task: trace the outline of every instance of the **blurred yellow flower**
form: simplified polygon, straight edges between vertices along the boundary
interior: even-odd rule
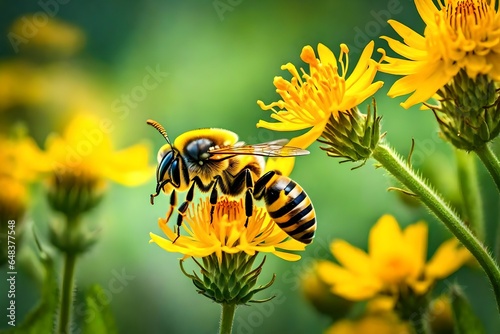
[[[435,299],[434,299],[430,305],[428,315],[429,322],[429,326],[432,330],[432,333],[455,333],[454,327],[454,319],[453,312],[450,300],[450,296],[446,295],[442,295]]]
[[[147,144],[140,143],[120,151],[114,151],[109,134],[110,130],[110,125],[89,114],[79,114],[74,117],[65,130],[63,136],[55,134],[48,137],[46,143],[47,154],[51,158],[54,173],[58,175],[73,175],[77,178],[89,180],[111,180],[126,186],[135,186],[144,183],[154,175],[154,167],[148,164],[150,150]]]
[[[349,66],[348,47],[344,44],[340,44],[340,55],[337,61],[332,51],[323,44],[318,44],[318,60],[312,47],[308,45],[303,48],[300,58],[309,65],[309,74],[301,68],[302,76],[293,64],[289,63],[282,66],[282,70],[288,70],[293,77],[289,82],[280,76],[273,78],[277,93],[281,96],[281,100],[267,105],[259,99],[258,104],[263,110],[273,110],[271,117],[279,122],[272,123],[261,120],[256,126],[278,131],[294,131],[311,128],[308,132],[298,137],[292,139],[288,145],[305,149],[321,136],[331,116],[337,119],[340,113],[349,113],[361,103],[372,95],[384,84],[380,81],[373,83],[379,64],[371,58],[374,46],[373,40],[365,47],[357,64],[352,73],[347,77]],[[289,171],[293,165],[293,158],[285,158],[291,165]],[[271,163],[277,160],[270,159]],[[286,169],[283,173],[288,174]]]
[[[117,152],[113,150],[109,133],[111,128],[108,120],[101,122],[95,117],[88,114],[76,114],[65,130],[63,136],[55,134],[48,137],[46,143],[47,154],[52,164],[52,174],[48,186],[48,199],[53,209],[62,213],[73,220],[97,205],[103,196],[107,180],[111,180],[126,186],[136,186],[145,182],[154,175],[154,166],[148,165],[149,155],[149,146],[141,143]]]
[[[388,95],[392,97],[413,93],[402,105],[405,109],[425,101],[432,97],[438,90],[448,83],[460,70],[464,70],[470,78],[474,79],[481,74],[487,75],[495,81],[500,81],[500,18],[497,1],[475,0],[439,0],[437,8],[432,0],[415,0],[416,7],[426,26],[423,37],[406,26],[394,20],[387,21],[403,39],[404,43],[400,42],[389,37],[383,37],[394,51],[406,59],[388,57],[384,58],[387,63],[380,65],[380,71],[403,76],[391,88]]]
[[[353,320],[346,319],[336,322],[325,331],[325,334],[366,334],[370,333],[383,334],[409,334],[413,333],[409,325],[399,320],[395,314],[368,314],[359,319]]]
[[[48,100],[45,95],[47,93],[46,80],[38,67],[28,61],[16,59],[0,63],[0,112],[11,108],[15,108],[21,106],[33,106],[40,105]]]
[[[354,304],[354,302],[341,297],[330,292],[330,286],[328,285],[319,277],[316,264],[315,263],[301,275],[301,289],[304,296],[313,307],[319,312],[326,315],[335,320],[345,317],[351,310]]]
[[[438,249],[430,261],[426,264],[427,242],[427,226],[423,221],[410,225],[402,231],[395,218],[389,215],[383,215],[371,229],[369,237],[368,254],[342,240],[334,240],[331,245],[331,251],[341,265],[327,261],[323,261],[318,264],[318,270],[321,278],[331,286],[332,292],[350,300],[360,301],[380,297],[379,305],[385,304],[385,308],[391,308],[402,293],[425,294],[436,280],[444,278],[454,272],[472,257],[469,251],[460,245],[456,239],[451,239],[443,243]]]
[[[0,189],[3,189],[0,193],[0,244],[5,246],[0,249],[0,266],[7,262],[10,248],[7,247],[9,235],[11,235],[18,240],[16,241],[19,243],[21,236],[22,219],[27,207],[28,201],[28,193],[26,184],[17,179],[1,175],[0,176]],[[15,231],[9,233],[9,227],[14,229],[15,226]],[[16,235],[12,235],[12,233],[16,233]]]
[[[18,221],[23,215],[27,205],[28,199],[28,193],[26,184],[17,179],[1,175],[0,178],[0,189],[3,189],[0,193],[0,212],[1,226],[5,227],[8,220],[13,220]],[[6,235],[2,227],[1,235]]]
[[[41,174],[50,170],[51,166],[49,161],[45,154],[40,150],[35,142],[32,138],[26,136],[18,139],[10,139],[0,136],[0,145],[2,148],[0,151],[0,176],[12,178],[22,182],[29,182],[40,178]]]
[[[159,225],[168,239],[163,238],[150,232],[151,241],[157,244],[168,252],[176,252],[184,254],[184,258],[195,257],[205,257],[215,254],[220,264],[224,253],[230,254],[245,253],[250,256],[260,253],[271,253],[285,260],[296,261],[300,259],[299,255],[291,253],[289,251],[301,251],[305,249],[305,244],[290,238],[270,218],[265,209],[254,207],[253,215],[247,220],[249,225],[245,226],[246,218],[243,200],[235,201],[222,197],[215,206],[212,223],[210,217],[211,206],[208,199],[201,200],[195,209],[190,208],[184,218],[184,230],[187,234],[178,236],[168,225],[165,219],[159,218]]]
[[[58,54],[67,56],[72,55],[81,50],[85,43],[85,35],[81,29],[71,24],[53,17],[47,16],[44,12],[40,12],[33,14],[26,14],[20,17],[12,24],[8,37],[15,51],[22,49],[36,49],[40,52],[57,52]],[[44,24],[40,24],[43,19]]]
[[[37,181],[43,174],[49,170],[50,166],[46,157],[31,138],[26,136],[21,136],[17,138],[7,138],[0,136],[0,202],[0,243],[6,245],[8,234],[8,226],[9,222],[15,222],[16,230],[16,238],[19,240],[21,236],[21,227],[22,219],[27,208],[29,201],[28,187],[30,182]],[[7,246],[0,253],[0,265],[6,261],[7,257]]]

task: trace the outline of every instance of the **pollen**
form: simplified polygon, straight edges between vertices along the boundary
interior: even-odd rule
[[[455,4],[449,2],[446,7],[446,16],[451,27],[456,31],[463,31],[466,36],[470,37],[472,33],[471,28],[481,24],[485,24],[483,20],[488,18],[488,14],[491,14],[490,7],[483,1],[466,0],[464,1],[459,1]]]

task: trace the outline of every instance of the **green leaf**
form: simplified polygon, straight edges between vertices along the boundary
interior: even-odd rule
[[[95,283],[89,290],[85,298],[86,302],[88,318],[84,319],[83,328],[83,334],[90,334],[101,333],[114,334],[118,333],[116,326],[116,323],[109,305],[102,303],[102,297],[105,293],[101,286]]]
[[[450,297],[454,321],[455,334],[484,334],[485,332],[483,325],[474,313],[468,301],[459,287],[454,286],[450,290]]]

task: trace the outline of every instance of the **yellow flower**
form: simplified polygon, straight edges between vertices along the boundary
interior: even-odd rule
[[[289,251],[300,251],[306,249],[304,244],[288,237],[286,233],[279,228],[269,216],[264,208],[254,208],[253,215],[249,218],[247,227],[245,226],[246,218],[243,200],[233,201],[223,197],[217,203],[214,210],[213,221],[210,223],[210,216],[211,206],[208,199],[202,200],[195,209],[190,208],[184,218],[184,230],[180,237],[169,227],[165,219],[159,218],[159,226],[168,238],[168,240],[150,232],[151,241],[167,251],[180,253],[184,254],[184,258],[195,257],[205,257],[215,254],[220,264],[223,258],[223,253],[231,254],[244,253],[251,256],[261,253],[271,253],[283,259],[290,261],[296,261],[300,259],[299,255],[291,253]]]
[[[412,332],[411,328],[405,323],[399,320],[395,314],[368,314],[359,319],[353,320],[346,319],[336,322],[325,331],[325,334],[362,334],[366,333],[389,334],[411,334]]]
[[[145,182],[154,174],[154,167],[148,164],[149,156],[149,147],[145,144],[141,143],[120,151],[114,151],[109,134],[109,124],[101,122],[95,117],[88,114],[78,114],[72,120],[65,130],[63,136],[55,134],[48,138],[46,144],[47,153],[53,163],[54,173],[66,175],[70,174],[82,179],[103,181],[108,179],[127,186],[136,186]]]
[[[2,227],[9,220],[16,220],[18,223],[26,208],[28,200],[28,193],[26,184],[16,179],[4,176],[0,176],[0,189],[3,189],[0,193],[0,215]],[[4,234],[2,230],[2,235]]]
[[[48,196],[49,202],[54,210],[62,213],[71,221],[76,220],[80,215],[96,206],[102,198],[106,187],[106,181],[110,180],[128,186],[136,186],[147,181],[154,173],[154,167],[148,164],[149,156],[149,147],[144,144],[137,144],[121,151],[115,152],[112,147],[108,124],[88,114],[77,114],[66,128],[63,135],[54,134],[46,139],[46,150],[52,164],[52,172],[48,187]]]
[[[42,24],[37,24],[39,17],[36,17],[41,13],[37,13],[32,15],[28,14],[22,16],[13,23],[10,29],[11,37],[15,50],[19,48],[24,49],[37,49],[38,51],[46,52],[52,56],[54,52],[67,56],[72,55],[81,50],[85,43],[85,35],[79,28],[61,20],[51,17],[46,17],[46,21]],[[37,30],[28,37],[25,31],[30,24]]]
[[[25,183],[36,180],[42,173],[50,171],[50,164],[45,154],[40,150],[35,142],[32,138],[26,136],[18,139],[8,139],[0,136],[0,145],[2,148],[0,151],[0,176],[3,176],[15,179]]]
[[[379,64],[371,59],[374,46],[373,40],[365,47],[357,64],[352,73],[347,77],[349,67],[348,48],[345,44],[341,44],[338,63],[332,51],[323,44],[318,44],[318,59],[312,47],[308,45],[303,48],[300,58],[309,65],[309,74],[301,68],[302,76],[293,64],[288,63],[280,68],[290,71],[292,78],[289,82],[280,76],[273,78],[277,93],[281,96],[281,100],[267,105],[259,100],[258,105],[264,110],[273,110],[271,117],[279,122],[273,123],[260,120],[256,126],[278,131],[292,131],[310,129],[307,133],[292,139],[288,145],[305,149],[321,136],[331,117],[338,119],[340,114],[350,114],[358,105],[371,96],[384,84],[380,81],[373,83]],[[293,165],[293,158],[286,158],[290,164],[283,172],[287,175]],[[277,163],[275,159],[269,159],[271,164]]]
[[[7,245],[8,230],[10,222],[14,221],[15,226],[16,240],[20,240],[22,229],[22,219],[29,203],[29,196],[28,187],[29,183],[35,181],[41,177],[43,173],[48,171],[50,166],[46,157],[31,137],[23,136],[13,139],[0,136],[0,202],[0,240],[3,245]],[[0,265],[5,263],[7,257],[7,246],[0,253]]]
[[[380,71],[403,76],[391,88],[388,95],[392,97],[413,93],[402,105],[405,109],[425,101],[432,97],[438,90],[450,82],[460,70],[464,70],[470,78],[474,79],[479,75],[487,75],[494,81],[500,81],[500,19],[497,1],[475,0],[440,0],[437,8],[431,0],[415,0],[416,7],[426,27],[422,36],[406,26],[394,20],[387,21],[403,39],[403,43],[388,37],[383,37],[394,51],[406,59],[385,57],[386,64],[380,65]]]
[[[370,231],[368,250],[368,254],[342,240],[333,241],[331,245],[332,254],[339,260],[340,265],[325,261],[319,263],[318,268],[319,273],[323,280],[331,286],[332,292],[350,300],[365,300],[377,297],[382,298],[378,302],[379,306],[385,304],[385,308],[390,308],[402,294],[424,295],[434,282],[451,274],[471,258],[471,254],[454,239],[448,240],[440,246],[430,261],[426,264],[427,242],[427,225],[423,222],[419,222],[401,230],[396,220],[391,215],[383,215]]]
[[[211,222],[211,205],[208,198],[202,199],[194,210],[191,206],[184,217],[183,232],[180,236],[169,227],[165,219],[159,219],[159,225],[168,238],[166,239],[150,232],[151,243],[155,243],[168,252],[175,252],[184,254],[181,264],[181,269],[186,276],[192,280],[199,293],[218,303],[228,305],[246,304],[253,300],[254,294],[267,288],[274,283],[274,275],[268,284],[254,288],[264,264],[265,258],[257,268],[253,269],[252,266],[259,253],[270,253],[289,261],[299,261],[300,256],[290,252],[305,250],[305,245],[291,238],[274,223],[264,209],[254,207],[253,215],[247,219],[243,200],[235,201],[222,196],[214,207],[213,218]],[[183,261],[188,258],[192,258],[201,269],[201,279],[196,273],[190,275],[184,270]],[[203,265],[196,259],[201,258]]]

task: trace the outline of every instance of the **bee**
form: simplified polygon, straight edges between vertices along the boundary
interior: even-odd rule
[[[236,134],[228,130],[217,128],[206,128],[189,131],[178,136],[172,144],[163,126],[151,119],[146,122],[160,132],[167,142],[159,149],[157,157],[158,163],[156,171],[156,192],[150,196],[151,204],[154,204],[154,199],[162,191],[170,195],[170,207],[166,219],[167,223],[177,205],[177,192],[187,192],[184,202],[178,208],[177,227],[177,239],[180,235],[180,229],[184,215],[193,199],[195,187],[205,193],[210,191],[211,218],[219,196],[219,189],[222,194],[234,197],[244,195],[246,225],[253,212],[254,200],[264,200],[268,213],[278,226],[291,237],[307,245],[312,242],[316,228],[316,216],[311,200],[301,186],[277,170],[268,171],[264,173],[265,165],[264,157],[290,157],[310,154],[307,150],[284,145],[289,141],[283,139],[259,144],[249,145],[239,141]]]

